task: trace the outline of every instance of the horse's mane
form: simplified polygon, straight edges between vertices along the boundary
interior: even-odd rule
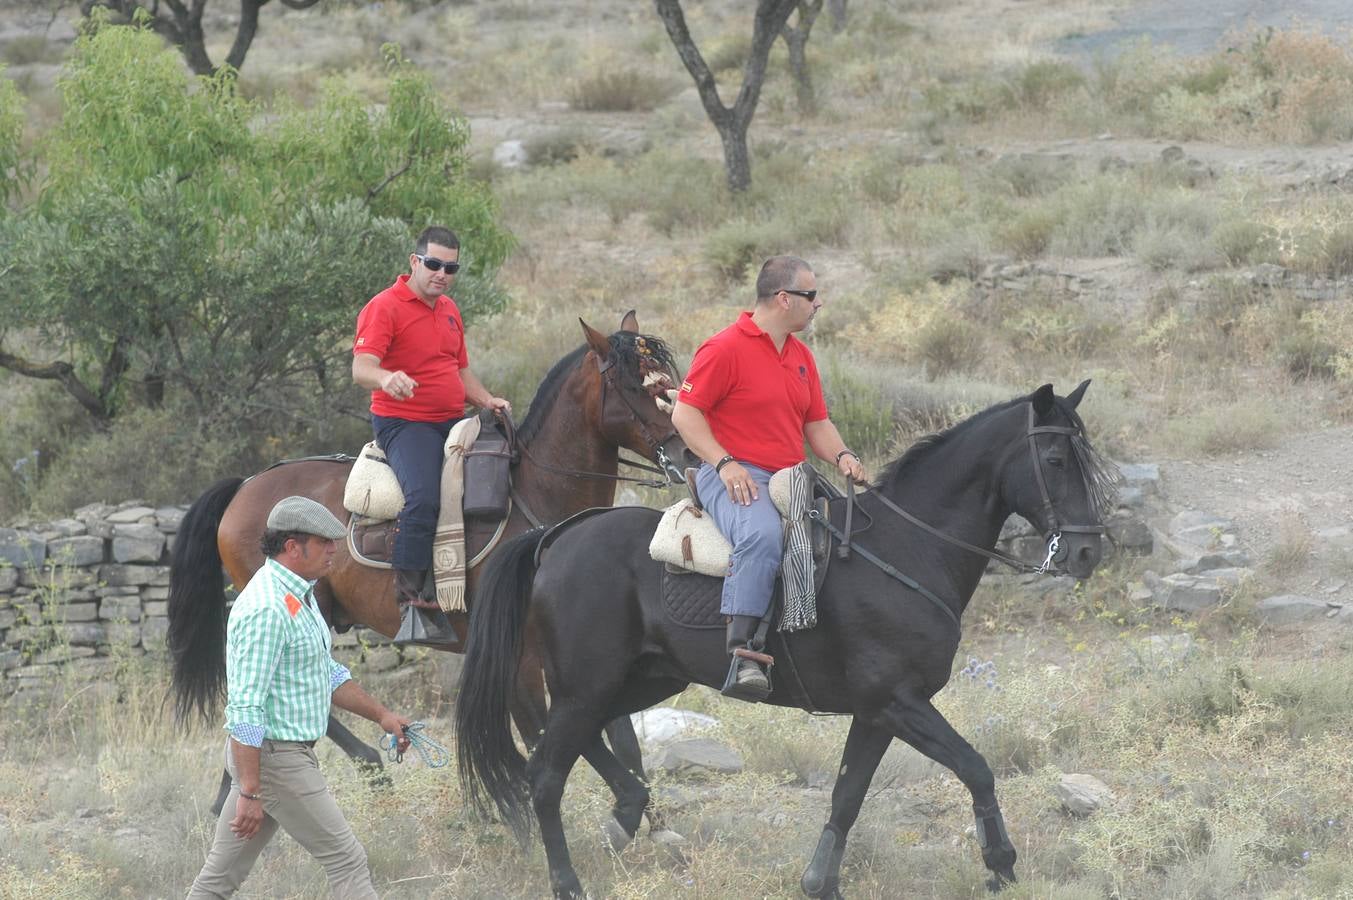
[[[675,361],[665,342],[656,337],[624,331],[619,331],[609,336],[611,351],[608,357],[620,371],[622,378],[635,378],[638,371],[662,370],[670,376],[675,375]],[[585,344],[567,354],[554,365],[542,381],[517,432],[518,441],[529,444],[539,430],[547,412],[552,406],[563,384],[590,347]]]
[[[1118,484],[1121,478],[1116,466],[1091,446],[1085,431],[1084,422],[1074,408],[1068,407],[1061,396],[1055,401],[1059,410],[1081,432],[1071,442],[1089,489],[1091,503],[1101,518],[1113,508]],[[965,433],[991,417],[1016,405],[1028,401],[1028,397],[1018,397],[994,405],[959,422],[940,432],[920,438],[899,458],[885,467],[879,479],[879,484],[886,489],[896,488],[898,481],[958,435]]]

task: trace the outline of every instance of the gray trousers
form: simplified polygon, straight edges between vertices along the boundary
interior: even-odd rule
[[[783,528],[781,516],[771,500],[768,485],[772,473],[754,466],[743,464],[758,488],[759,498],[747,507],[730,500],[715,467],[701,464],[696,476],[696,485],[701,502],[720,531],[733,546],[729,571],[724,581],[720,608],[723,615],[762,617],[769,607],[783,552]]]
[[[312,744],[284,741],[263,741],[260,758],[260,777],[265,815],[258,832],[247,841],[236,836],[230,828],[239,798],[238,775],[227,738],[225,756],[233,784],[218,819],[214,841],[206,861],[188,895],[189,900],[230,897],[237,891],[279,826],[315,857],[325,870],[333,898],[376,898],[365,853],[336,803],[320,771]]]

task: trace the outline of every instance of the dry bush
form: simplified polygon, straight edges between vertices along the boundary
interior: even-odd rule
[[[1314,537],[1309,527],[1298,514],[1286,514],[1279,522],[1277,539],[1267,554],[1265,562],[1268,571],[1272,576],[1280,578],[1300,571],[1310,559],[1315,544]]]
[[[574,81],[568,92],[569,101],[575,108],[590,111],[650,111],[663,103],[677,92],[677,86],[671,77],[654,75],[641,70],[612,63],[601,63],[591,71],[585,72]]]
[[[1276,445],[1286,427],[1286,423],[1269,398],[1265,396],[1237,401],[1225,405],[1192,409],[1186,417],[1176,417],[1169,420],[1164,430],[1165,443],[1171,451],[1184,454],[1218,455],[1243,450],[1271,448]]]

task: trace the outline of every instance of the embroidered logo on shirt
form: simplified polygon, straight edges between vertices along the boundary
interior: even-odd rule
[[[807,377],[807,371],[806,366],[800,365],[798,369],[801,380],[806,381]]]
[[[685,392],[689,392],[693,391],[693,385],[688,381],[684,381],[680,389]]]
[[[447,316],[448,323],[452,331],[459,331],[459,326],[454,316]]]
[[[355,343],[359,346],[365,343],[365,337],[359,337]]]
[[[288,592],[284,597],[284,601],[290,616],[295,617],[301,608],[301,601],[296,598],[292,593]]]

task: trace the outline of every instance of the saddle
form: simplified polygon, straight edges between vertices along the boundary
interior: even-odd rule
[[[500,420],[491,410],[481,411],[479,433],[470,450],[466,451],[462,477],[464,488],[462,507],[465,519],[466,547],[469,567],[475,565],[501,534],[511,510],[511,469],[518,457],[513,423],[507,415]],[[396,519],[404,504],[404,497],[397,479],[382,450],[372,441],[361,449],[345,487],[344,505],[351,513],[348,531],[348,549],[355,560],[370,567],[391,568]]]
[[[665,615],[674,623],[693,628],[722,628],[725,620],[719,610],[723,576],[727,572],[731,547],[700,505],[694,487],[693,470],[687,470],[687,481],[692,497],[667,508],[649,547],[653,559],[665,563],[660,585]],[[825,579],[830,558],[831,536],[822,528],[809,528],[812,568],[812,593],[814,597]],[[804,463],[802,469],[808,477],[810,495],[807,504],[819,518],[828,516],[830,502],[842,495],[836,487]],[[790,521],[785,512],[790,506],[791,468],[773,475],[770,486],[771,495],[788,528]],[[783,578],[778,578],[769,616],[779,618],[783,612],[784,586]],[[809,511],[799,505],[806,517]]]

